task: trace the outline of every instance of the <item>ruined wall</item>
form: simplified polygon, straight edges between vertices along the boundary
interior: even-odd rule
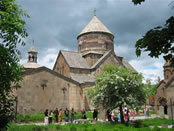
[[[31,73],[33,74],[24,75],[21,84],[21,88],[17,89],[16,93],[18,98],[18,103],[17,107],[18,109],[18,113],[27,114],[27,113],[38,112],[43,112],[46,110],[44,109],[54,110],[56,107],[64,109],[67,107],[69,109],[73,107],[76,110],[80,110],[83,108],[82,105],[81,97],[82,97],[80,92],[81,90],[78,85],[75,84],[71,82],[58,77],[49,72],[45,71],[40,71],[42,72]]]
[[[70,69],[62,54],[60,54],[57,61],[56,65],[54,69],[54,71],[59,73],[65,76],[70,77]]]

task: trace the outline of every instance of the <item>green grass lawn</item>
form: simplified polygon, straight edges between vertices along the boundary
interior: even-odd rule
[[[19,114],[17,116],[17,121],[18,123],[25,122],[25,123],[30,122],[43,122],[44,120],[44,113],[32,113],[34,114],[29,114],[25,115]],[[75,119],[81,119],[82,117],[82,116],[81,112],[76,112],[75,115]],[[91,112],[86,112],[86,114],[87,118],[91,118],[92,120],[92,117],[93,113]],[[62,115],[63,120],[65,120],[65,116],[63,112],[63,117]],[[55,118],[53,115],[53,120],[54,122]]]
[[[156,118],[154,119],[149,119],[136,121],[132,123],[128,124],[112,123],[104,122],[106,123],[101,123],[97,122],[96,124],[88,122],[86,122],[83,124],[73,124],[69,123],[69,124],[63,126],[61,125],[57,125],[53,124],[46,126],[27,125],[23,125],[9,124],[8,131],[174,131],[174,129],[168,129],[160,128],[156,127],[162,124],[167,124],[171,125],[171,120],[165,119]],[[153,125],[155,127],[152,129],[148,127]]]

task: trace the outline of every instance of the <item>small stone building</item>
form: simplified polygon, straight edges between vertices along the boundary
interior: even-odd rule
[[[162,117],[169,117],[171,118],[173,113],[173,117],[174,115],[174,68],[170,66],[170,62],[168,61],[167,61],[164,66],[164,80],[160,81],[159,85],[158,85],[156,94],[155,95],[155,109],[156,113]]]
[[[21,83],[21,88],[17,89],[16,94],[18,99],[17,104],[17,108],[18,112],[24,114],[34,112],[42,112],[46,109],[52,109],[59,108],[65,109],[66,107],[70,109],[73,108],[76,110],[80,110],[84,109],[86,110],[90,110],[90,105],[86,96],[86,89],[94,85],[94,77],[102,71],[103,71],[104,66],[109,64],[114,65],[120,66],[135,70],[122,56],[117,56],[114,52],[114,36],[95,15],[91,20],[86,26],[80,33],[77,37],[78,45],[78,52],[69,51],[61,50],[58,54],[53,70],[49,69],[46,67],[40,67],[37,63],[37,52],[33,46],[28,52],[28,62],[24,66],[25,70],[22,74],[23,79]]]

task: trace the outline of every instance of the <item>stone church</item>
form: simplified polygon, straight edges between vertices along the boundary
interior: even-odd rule
[[[21,88],[16,90],[17,100],[17,109],[18,113],[25,114],[35,112],[42,112],[46,110],[44,109],[54,110],[56,107],[64,109],[67,107],[69,109],[73,108],[77,111],[84,109],[86,110],[90,110],[90,105],[87,98],[85,93],[86,89],[94,85],[95,83],[94,79],[96,75],[103,71],[104,66],[108,64],[120,66],[135,70],[122,56],[117,56],[114,52],[114,36],[100,20],[94,15],[90,22],[86,26],[79,34],[77,37],[77,42],[78,50],[77,52],[61,50],[59,52],[56,61],[52,70],[46,67],[41,67],[37,62],[37,52],[33,45],[28,52],[28,62],[24,66],[25,70],[22,74]]]
[[[173,114],[174,117],[174,68],[170,66],[170,61],[168,61],[164,64],[163,68],[164,66],[164,80],[161,80],[157,87],[157,91],[155,95],[155,109],[156,113],[162,117],[169,117],[171,118]]]

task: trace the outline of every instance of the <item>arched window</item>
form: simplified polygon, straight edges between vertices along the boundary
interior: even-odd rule
[[[28,59],[29,63],[31,60],[31,56],[29,56]]]
[[[32,56],[33,61],[34,63],[34,56]]]
[[[64,76],[64,65],[62,65],[62,73]]]
[[[37,57],[35,57],[35,62],[37,62]]]

